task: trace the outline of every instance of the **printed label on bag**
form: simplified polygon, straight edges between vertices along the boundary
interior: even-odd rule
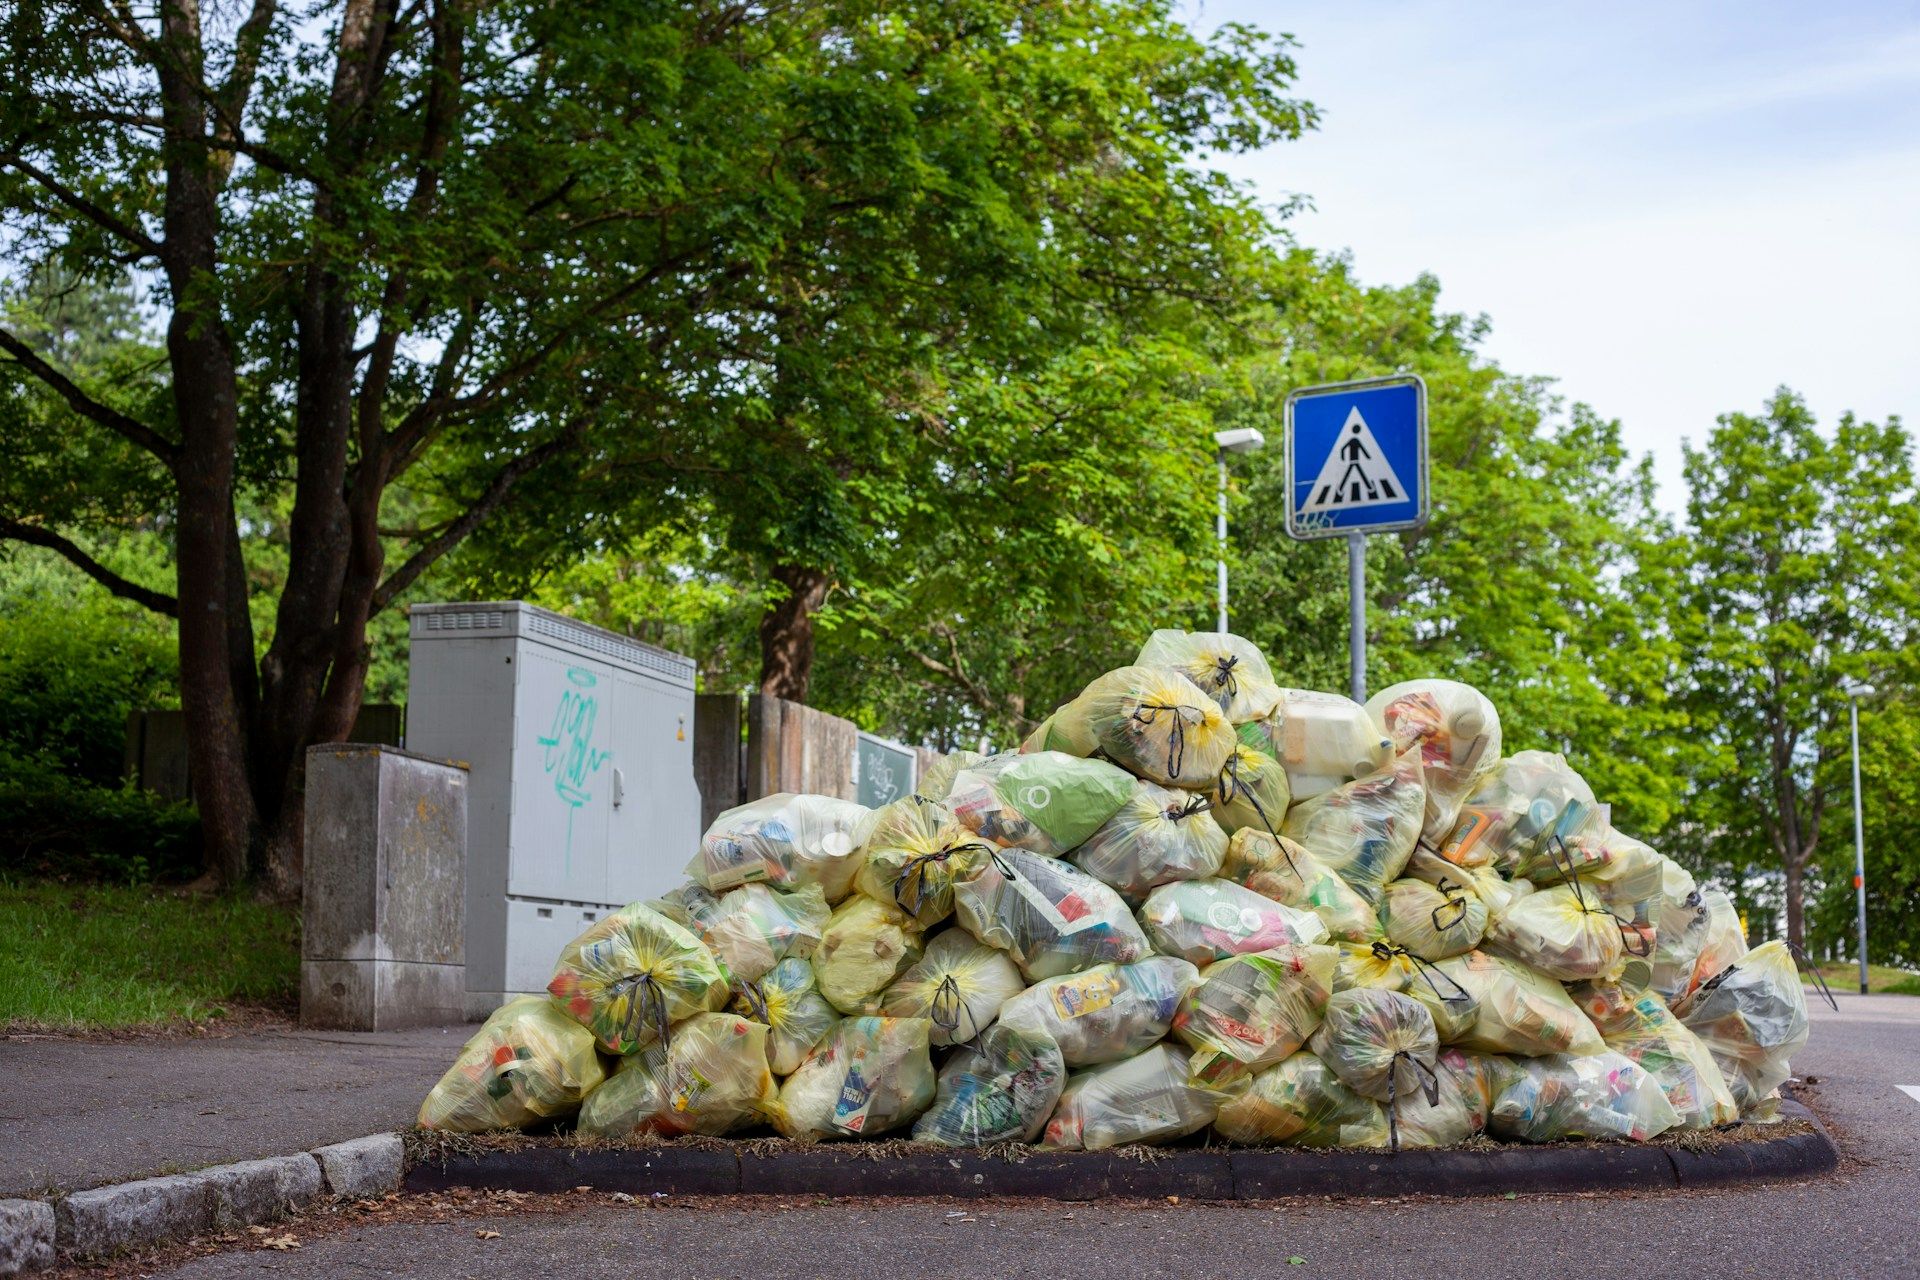
[[[1006,882],[1061,936],[1071,935],[1097,922],[1097,917],[1091,914],[1085,915],[1077,922],[1068,918],[1055,903],[1025,877],[1015,874],[1006,878]]]
[[[1070,1020],[1109,1007],[1123,984],[1116,975],[1087,974],[1055,985],[1049,989],[1049,997],[1055,1009],[1062,1018]]]
[[[864,1046],[852,1056],[834,1110],[831,1122],[834,1127],[846,1133],[855,1134],[862,1132],[873,1101],[874,1083],[866,1077],[864,1070],[866,1051]]]
[[[674,1111],[683,1113],[691,1110],[712,1085],[712,1081],[693,1068],[689,1067],[678,1073],[670,1099],[670,1105]]]

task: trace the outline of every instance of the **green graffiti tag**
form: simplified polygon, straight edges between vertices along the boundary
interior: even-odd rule
[[[589,691],[597,685],[597,676],[582,668],[568,668],[566,677],[575,688],[565,689],[556,706],[549,732],[535,740],[544,748],[543,767],[552,780],[557,797],[569,806],[564,869],[570,875],[573,814],[592,798],[589,782],[611,757],[612,752],[595,750],[593,736],[598,714],[598,695]]]

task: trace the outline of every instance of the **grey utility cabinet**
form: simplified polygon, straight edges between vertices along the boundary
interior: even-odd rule
[[[693,772],[694,662],[690,659],[522,602],[420,604],[409,609],[411,630],[407,746],[413,752],[463,761],[470,766],[466,919],[467,1015],[481,1018],[513,994],[544,991],[560,949],[592,922],[620,905],[662,894],[676,885],[698,846],[700,803]]]

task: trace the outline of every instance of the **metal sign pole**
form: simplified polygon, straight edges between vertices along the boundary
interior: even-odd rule
[[[1227,553],[1228,479],[1227,450],[1223,447],[1217,450],[1219,476],[1217,502],[1217,535],[1218,567],[1217,572],[1218,632],[1228,632],[1228,576]]]
[[[1855,882],[1857,901],[1857,925],[1860,992],[1867,995],[1869,989],[1866,899],[1864,884],[1864,844],[1859,755],[1858,697],[1850,697],[1854,815],[1856,834],[1856,867]]]
[[[1366,702],[1365,653],[1366,631],[1365,556],[1365,536],[1360,533],[1352,533],[1347,536],[1349,564],[1350,618],[1349,672],[1350,676],[1350,695],[1355,702]]]

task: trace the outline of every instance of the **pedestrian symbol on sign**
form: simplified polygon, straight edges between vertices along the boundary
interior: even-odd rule
[[[1407,500],[1406,490],[1357,406],[1351,409],[1299,512],[1305,514],[1398,503]]]

